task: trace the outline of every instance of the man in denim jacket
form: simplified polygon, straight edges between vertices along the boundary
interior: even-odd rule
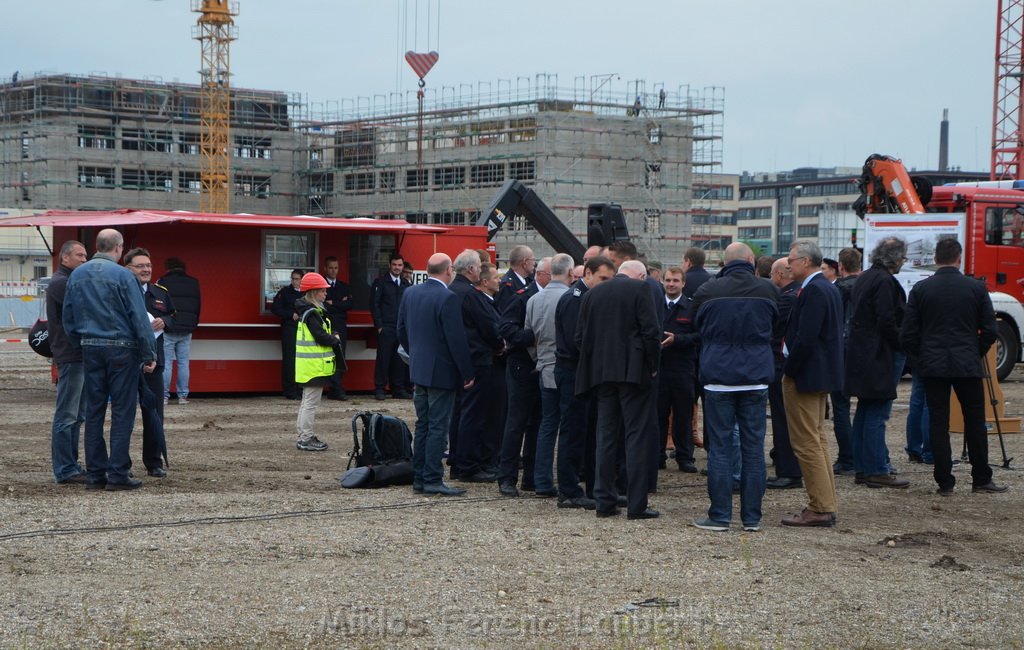
[[[74,270],[68,280],[63,309],[64,328],[72,342],[82,347],[85,376],[84,398],[87,404],[85,424],[85,456],[87,468],[86,489],[127,490],[141,487],[142,482],[129,476],[131,464],[129,448],[138,399],[138,372],[140,364],[145,372],[153,372],[156,365],[154,339],[138,281],[129,270],[116,264],[123,251],[123,236],[115,229],[103,229],[97,236],[95,257]],[[111,422],[109,455],[103,432],[108,395],[111,403]]]

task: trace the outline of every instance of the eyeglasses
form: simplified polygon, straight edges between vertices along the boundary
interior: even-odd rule
[[[792,265],[795,261],[803,259],[807,259],[806,256],[799,256],[801,257],[791,258],[787,258],[787,264]]]
[[[153,265],[150,263],[146,264],[132,264],[128,265],[132,268],[141,269],[152,269]]]

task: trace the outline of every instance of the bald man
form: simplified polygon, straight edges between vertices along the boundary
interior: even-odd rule
[[[443,483],[442,455],[447,442],[447,436],[456,390],[461,387],[468,389],[473,385],[474,369],[469,352],[467,337],[458,297],[447,287],[454,280],[454,270],[451,258],[442,253],[436,253],[428,259],[426,282],[406,289],[398,313],[397,331],[400,343],[408,352],[410,359],[410,379],[415,384],[414,403],[417,417],[414,442],[414,493],[460,496],[466,491]]]

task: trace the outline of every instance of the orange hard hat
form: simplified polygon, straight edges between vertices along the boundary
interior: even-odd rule
[[[327,288],[330,286],[321,274],[315,272],[305,273],[300,282],[299,290],[304,293],[310,290]]]

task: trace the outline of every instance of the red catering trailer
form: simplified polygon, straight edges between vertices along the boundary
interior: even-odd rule
[[[76,212],[55,210],[37,216],[0,219],[0,227],[53,227],[51,249],[58,253],[62,243],[69,240],[82,241],[92,256],[96,234],[103,228],[117,228],[125,237],[125,250],[138,246],[148,249],[154,262],[154,279],[162,276],[164,259],[176,256],[185,262],[188,274],[200,280],[202,298],[200,325],[193,335],[190,362],[190,388],[192,393],[280,392],[280,324],[270,310],[273,297],[289,281],[292,269],[321,272],[324,258],[333,255],[340,260],[339,277],[351,287],[352,305],[348,318],[347,372],[343,383],[347,390],[372,390],[376,334],[368,308],[372,281],[386,271],[390,254],[398,250],[416,268],[414,283],[425,279],[426,261],[433,252],[445,252],[453,258],[466,248],[487,250],[494,259],[494,249],[483,226],[435,226],[388,220],[130,210]],[[54,255],[54,270],[60,259]]]

